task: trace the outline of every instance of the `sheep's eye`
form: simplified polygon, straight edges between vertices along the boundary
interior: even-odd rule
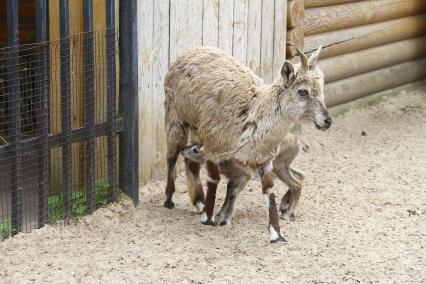
[[[298,94],[303,97],[309,96],[308,95],[309,93],[307,89],[300,89],[299,91],[298,89]]]
[[[199,153],[199,150],[196,148],[193,149],[194,153]]]

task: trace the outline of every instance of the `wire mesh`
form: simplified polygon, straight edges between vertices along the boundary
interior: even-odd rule
[[[0,49],[0,240],[21,231],[26,232],[44,225],[85,215],[115,199],[117,190],[116,125],[117,121],[116,76],[117,34],[115,29],[106,29],[92,32],[77,34],[57,41],[3,48]]]

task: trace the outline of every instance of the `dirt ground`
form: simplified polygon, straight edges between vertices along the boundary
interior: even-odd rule
[[[305,134],[313,149],[310,153],[302,153],[296,162],[297,167],[306,173],[306,181],[296,222],[280,221],[289,243],[270,244],[267,228],[267,215],[258,180],[253,180],[238,199],[234,225],[226,227],[213,227],[200,224],[199,217],[189,203],[183,176],[179,177],[176,209],[172,210],[162,208],[164,181],[150,184],[141,188],[141,204],[135,210],[127,199],[102,209],[70,226],[50,226],[0,242],[0,283],[7,283],[267,283],[426,283],[426,87],[425,82],[386,92],[384,97],[352,103],[350,112],[344,108],[334,109],[334,123],[330,131],[320,132],[310,127],[305,129]],[[224,180],[220,186],[216,212],[223,201],[225,186]],[[275,190],[281,198],[287,188],[277,180]]]

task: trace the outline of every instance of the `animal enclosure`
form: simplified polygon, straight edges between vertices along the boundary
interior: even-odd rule
[[[0,50],[0,178],[0,239],[19,232],[41,227],[47,223],[53,223],[90,213],[99,207],[116,200],[118,190],[119,150],[118,133],[123,133],[123,118],[118,115],[118,36],[115,0],[97,1],[86,0],[82,1],[49,1],[44,0],[30,1],[7,0],[7,41]],[[19,22],[35,19],[35,37],[32,43],[20,45]],[[134,165],[127,163],[128,169]]]
[[[322,43],[323,48],[319,65],[325,74],[325,98],[328,106],[333,106],[388,89],[419,80],[426,77],[426,1],[420,0],[265,0],[197,0],[155,1],[138,1],[139,82],[140,140],[140,162],[139,175],[142,182],[152,180],[164,175],[165,167],[165,133],[163,120],[164,114],[163,106],[164,98],[163,84],[165,74],[177,55],[189,48],[201,45],[216,46],[231,54],[249,67],[268,83],[276,76],[278,68],[285,58],[296,60],[296,46],[310,54]]]

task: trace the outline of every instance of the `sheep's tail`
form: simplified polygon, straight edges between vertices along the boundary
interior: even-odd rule
[[[306,153],[310,152],[311,148],[310,144],[307,141],[300,137],[298,137],[299,142],[304,152],[308,152]]]

